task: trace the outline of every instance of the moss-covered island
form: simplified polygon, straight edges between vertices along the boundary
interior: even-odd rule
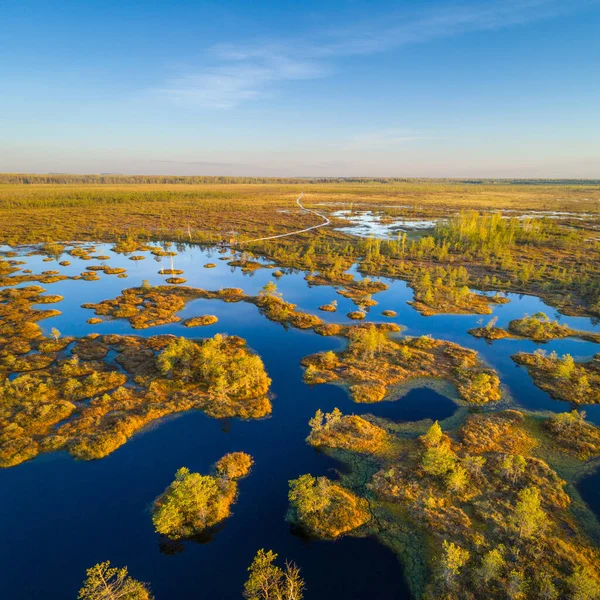
[[[1,305],[7,319],[14,317],[13,325],[5,327],[0,354],[0,467],[11,467],[42,453],[66,449],[75,457],[87,460],[101,458],[111,453],[151,422],[173,413],[199,408],[214,418],[235,417],[251,419],[264,417],[272,411],[268,393],[271,381],[260,358],[249,350],[242,338],[218,334],[203,341],[195,341],[170,335],[145,338],[130,336],[91,334],[84,338],[65,338],[55,329],[51,338],[45,338],[35,322],[49,312],[31,309],[30,302],[37,302],[38,288],[21,288],[17,294],[8,294],[13,301]]]
[[[434,339],[427,336],[390,338],[387,332],[400,330],[395,324],[368,324],[340,328],[335,334],[347,338],[348,346],[344,351],[319,353],[304,358],[302,363],[306,368],[304,376],[306,382],[311,384],[330,383],[340,383],[347,387],[356,402],[376,402],[390,397],[404,385],[413,381],[423,379],[443,380],[456,386],[461,401],[471,404],[483,404],[500,400],[502,396],[499,379],[496,373],[481,362],[476,352],[453,343]]]
[[[600,343],[600,334],[593,332],[580,331],[552,320],[544,312],[539,312],[533,315],[510,321],[507,330],[496,326],[496,318],[491,319],[485,326],[475,328],[468,330],[471,335],[489,340],[508,338],[518,339],[525,338],[538,342],[542,342],[568,337],[575,337],[595,343]]]
[[[560,356],[555,352],[548,354],[541,349],[531,353],[519,352],[511,357],[515,362],[526,367],[535,384],[549,394],[553,398],[579,404],[600,403],[600,353],[596,355],[588,361],[576,362],[570,354]]]
[[[344,416],[337,410],[329,414],[316,413],[307,442],[345,464],[338,482],[306,475],[290,483],[290,519],[315,536],[330,539],[343,534],[375,536],[400,556],[410,588],[416,598],[462,600],[520,598],[524,599],[559,598],[571,599],[594,598],[600,589],[600,553],[594,541],[600,533],[598,522],[580,500],[570,483],[597,464],[600,453],[600,429],[583,421],[585,416],[577,413],[549,417],[510,410],[453,417],[449,426],[442,428],[437,422],[397,423],[373,417]]]
[[[200,534],[227,518],[231,513],[230,507],[235,501],[237,494],[237,480],[248,474],[254,460],[246,453],[237,452],[226,455],[217,462],[214,475],[202,475],[198,473],[191,473],[185,466],[178,470],[172,483],[154,502],[152,510],[152,519],[157,532],[172,539],[191,538]]]
[[[290,488],[289,493],[290,507],[287,518],[290,523],[298,526],[311,535],[325,539],[334,539],[367,523],[371,517],[366,500],[357,496],[350,491],[325,477],[314,477],[306,473],[297,479],[290,481]]]
[[[143,329],[169,323],[176,323],[182,319],[176,314],[183,309],[188,301],[199,298],[221,300],[225,302],[244,302],[255,304],[268,319],[289,326],[305,329],[314,328],[322,323],[318,316],[296,311],[296,305],[286,302],[277,290],[277,285],[273,282],[268,282],[256,297],[247,295],[240,288],[223,288],[216,291],[212,291],[184,286],[173,288],[169,286],[153,286],[146,284],[140,287],[125,289],[117,298],[95,303],[85,303],[82,307],[94,310],[97,315],[108,316],[117,319],[127,319],[134,329]],[[194,326],[214,323],[215,316],[208,316],[189,319],[182,323],[187,326]]]

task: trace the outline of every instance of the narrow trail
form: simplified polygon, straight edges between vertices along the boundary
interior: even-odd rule
[[[313,230],[324,226],[330,224],[330,220],[326,217],[319,213],[311,209],[305,208],[300,201],[304,195],[303,191],[300,196],[297,198],[296,202],[302,210],[312,213],[324,220],[324,222],[304,229],[282,234],[264,237],[246,241],[238,243],[239,245],[266,240],[281,238],[299,234]]]

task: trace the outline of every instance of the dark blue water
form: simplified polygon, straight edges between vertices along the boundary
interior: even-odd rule
[[[341,387],[330,385],[309,387],[302,382],[301,358],[309,353],[342,347],[339,339],[286,328],[263,318],[254,305],[243,303],[230,304],[199,299],[188,304],[180,316],[216,314],[220,322],[205,328],[187,329],[177,323],[135,332],[126,321],[108,321],[92,327],[84,322],[94,314],[79,305],[117,296],[123,288],[139,285],[144,278],[156,285],[166,279],[156,272],[170,266],[170,259],[133,261],[111,253],[106,246],[97,246],[97,253],[112,255],[107,264],[128,268],[128,279],[100,274],[101,282],[67,281],[46,285],[49,292],[66,296],[57,306],[64,314],[40,323],[48,330],[55,326],[65,335],[115,332],[149,336],[165,332],[199,338],[220,332],[241,335],[262,358],[273,383],[273,415],[262,421],[215,421],[195,411],[160,422],[103,460],[81,463],[64,454],[44,455],[31,462],[0,471],[0,553],[2,597],[53,600],[75,598],[87,567],[104,560],[127,566],[134,577],[149,582],[158,600],[197,598],[239,598],[250,562],[259,548],[270,549],[301,566],[308,600],[410,598],[400,564],[392,553],[372,539],[346,538],[337,542],[309,542],[293,534],[283,518],[287,508],[287,481],[304,473],[335,475],[336,462],[305,444],[309,420],[319,408],[329,412],[336,406],[345,413],[369,413],[397,420],[440,419],[450,417],[457,407],[445,397],[427,388],[413,390],[398,401],[355,405]],[[164,544],[154,532],[149,511],[153,499],[166,488],[181,465],[205,473],[225,453],[239,450],[251,453],[256,463],[250,476],[240,482],[240,495],[231,515],[208,543]],[[526,371],[509,359],[513,352],[539,347],[531,342],[502,340],[490,345],[465,333],[478,322],[479,316],[422,316],[406,304],[413,292],[401,281],[389,281],[390,289],[374,297],[380,304],[371,309],[367,320],[396,322],[407,326],[409,335],[428,334],[476,349],[497,370],[516,402],[529,409],[570,410],[570,405],[554,401],[533,385]],[[242,287],[247,294],[256,294],[271,278],[271,270],[262,269],[249,276],[227,266],[217,254],[190,248],[174,258],[174,267],[185,270],[186,284],[211,290],[223,287]],[[345,316],[355,305],[328,286],[308,288],[303,273],[288,273],[277,282],[284,298],[315,314],[319,305],[338,300],[339,313],[317,313],[328,322],[348,322]],[[493,309],[503,326],[511,319],[542,310],[552,316],[556,313],[536,298],[512,296],[510,303]],[[545,345],[547,350],[587,357],[599,350],[595,344],[562,339]],[[64,269],[33,255],[26,266],[36,272],[55,268],[72,275],[97,262],[70,258],[72,265]],[[562,319],[574,327],[593,330],[589,319]],[[586,407],[592,420],[600,422],[600,406]],[[399,312],[394,320],[380,317],[384,308]],[[598,491],[598,476],[585,480],[585,486]],[[216,262],[216,269],[203,269],[206,262]]]

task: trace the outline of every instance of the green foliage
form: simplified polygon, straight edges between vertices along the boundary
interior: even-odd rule
[[[537,350],[531,354],[520,352],[511,357],[515,362],[526,366],[535,383],[555,398],[575,403],[600,403],[600,353],[587,362],[575,362],[572,356],[567,354],[559,358],[554,352],[548,355],[542,350]]]
[[[217,398],[237,397],[251,398],[266,394],[271,381],[266,374],[262,360],[256,355],[241,351],[241,338],[229,338],[217,333],[213,338],[209,338],[198,344],[185,338],[179,338],[170,343],[160,354],[157,361],[159,369],[163,374],[175,379],[202,384],[211,395]]]
[[[237,488],[234,479],[247,473],[249,468],[248,461],[250,455],[244,455],[244,465],[240,468],[238,457],[232,459],[230,454],[217,463],[217,470],[224,478],[192,473],[185,467],[180,468],[175,475],[175,479],[160,497],[154,502],[152,514],[153,522],[157,532],[174,539],[189,537],[199,533],[226,518],[230,513],[229,508],[235,499]]]
[[[303,600],[304,582],[300,576],[300,569],[292,562],[286,561],[284,570],[274,564],[278,555],[269,550],[259,549],[248,570],[250,574],[244,586],[244,597],[248,600]]]
[[[541,506],[540,490],[536,487],[531,486],[524,489],[519,493],[517,503],[514,510],[513,516],[515,525],[521,538],[530,538],[536,535],[542,530],[547,518],[545,513]]]
[[[500,460],[499,468],[502,476],[509,480],[514,484],[524,473],[527,465],[526,459],[520,455],[505,455]]]
[[[460,465],[461,464],[456,464],[448,474],[446,479],[448,488],[451,491],[457,493],[462,492],[469,482],[469,478],[468,473],[465,468]]]
[[[427,447],[431,447],[439,445],[442,440],[443,436],[443,432],[440,425],[437,419],[433,424],[428,430],[426,434],[421,438],[423,442]]]
[[[502,545],[487,552],[482,559],[481,565],[478,571],[478,576],[486,583],[499,577],[505,565],[504,552],[504,548]]]
[[[592,456],[600,454],[600,428],[592,424],[585,421],[586,414],[585,411],[574,410],[570,412],[552,414],[547,423],[548,428],[560,443],[561,447],[568,450],[584,460]]]
[[[78,600],[152,600],[153,596],[151,595],[147,586],[129,576],[126,567],[122,568],[111,567],[109,561],[98,564],[87,570],[87,578],[79,592],[78,596]]]
[[[277,292],[277,285],[274,281],[269,281],[264,285],[262,289],[259,293],[259,296],[275,297],[279,297],[282,295]]]
[[[290,506],[287,517],[292,522],[300,526],[307,532],[315,536],[326,539],[334,539],[364,524],[370,520],[370,514],[367,509],[367,504],[365,500],[356,496],[351,492],[340,485],[331,481],[325,477],[316,477],[306,474],[289,482],[290,489],[288,495]]]
[[[597,600],[600,596],[600,583],[592,571],[588,568],[579,568],[570,575],[567,581],[571,591],[571,596],[569,597],[573,600]]]
[[[441,570],[444,581],[449,584],[453,581],[470,558],[470,552],[467,550],[451,542],[444,540],[443,545],[443,552],[441,560]]]
[[[423,456],[422,463],[422,469],[428,474],[436,476],[444,475],[453,470],[456,464],[457,460],[456,454],[451,449],[448,444],[443,444],[438,446],[434,446],[427,449]]]
[[[573,357],[569,354],[565,354],[560,360],[556,367],[555,374],[555,378],[569,380],[572,376],[575,371],[576,366]]]
[[[290,481],[290,489],[288,494],[288,498],[294,505],[296,510],[301,518],[313,513],[322,511],[328,507],[330,503],[328,491],[330,484],[329,480],[323,477],[316,478],[309,474],[305,474],[294,480]]]

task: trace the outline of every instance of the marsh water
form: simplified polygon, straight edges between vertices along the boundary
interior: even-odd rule
[[[264,318],[253,304],[199,299],[187,304],[180,317],[216,314],[219,323],[191,330],[178,323],[134,331],[126,320],[107,320],[96,326],[85,323],[94,314],[79,305],[116,297],[122,289],[137,286],[147,279],[152,285],[165,283],[158,271],[171,266],[169,257],[157,258],[145,251],[146,260],[134,261],[112,252],[109,245],[97,245],[93,254],[111,256],[106,265],[127,268],[128,279],[99,273],[100,281],[67,280],[43,285],[49,293],[65,296],[56,306],[63,314],[40,322],[46,333],[54,326],[64,335],[83,336],[90,332],[143,335],[170,334],[195,338],[222,332],[241,336],[260,355],[273,382],[273,414],[259,421],[214,420],[195,410],[157,422],[103,460],[79,462],[65,453],[46,454],[13,468],[0,470],[1,598],[59,600],[75,598],[88,567],[105,560],[128,567],[133,577],[149,583],[157,600],[200,598],[239,599],[248,568],[258,548],[270,549],[302,567],[307,599],[410,599],[401,564],[393,553],[373,539],[346,538],[335,542],[311,541],[294,533],[286,522],[288,480],[305,473],[334,477],[339,464],[305,444],[309,420],[318,408],[330,412],[335,406],[345,413],[369,413],[395,420],[446,419],[458,408],[450,399],[431,389],[417,388],[396,401],[366,405],[353,403],[341,386],[325,385],[310,387],[303,383],[300,359],[310,353],[342,347],[340,339],[285,327]],[[206,474],[217,459],[231,451],[248,451],[256,460],[251,475],[240,482],[238,499],[231,515],[209,540],[165,543],[154,533],[150,513],[151,501],[167,487],[179,466]],[[412,290],[401,280],[384,280],[390,288],[373,296],[380,303],[369,311],[367,321],[392,321],[404,326],[408,335],[430,334],[477,350],[497,372],[516,406],[537,410],[566,411],[572,406],[552,399],[534,385],[526,371],[509,358],[518,350],[532,351],[541,345],[521,340],[500,340],[490,344],[466,333],[479,322],[479,315],[446,315],[423,317],[405,302],[412,300]],[[273,276],[270,267],[248,274],[227,265],[218,252],[194,247],[178,247],[173,267],[184,270],[187,285],[212,290],[235,286],[254,296]],[[285,300],[329,322],[349,322],[345,315],[356,306],[329,286],[309,287],[302,272],[286,272],[276,283]],[[493,307],[499,326],[506,326],[511,319],[542,311],[555,318],[557,312],[535,297],[509,295],[510,303]],[[67,275],[78,275],[88,266],[103,262],[64,255],[48,263],[39,255],[20,257],[35,274],[53,268]],[[586,359],[599,351],[597,344],[566,338],[543,344],[544,348]],[[579,490],[598,516],[600,480],[597,474],[582,481]],[[600,331],[589,319],[560,317],[560,321],[578,329]],[[590,421],[600,424],[600,405],[585,406]],[[317,307],[336,299],[338,313],[321,313]],[[397,317],[389,319],[380,316],[383,309],[397,310]],[[61,268],[57,263],[68,258],[72,265]],[[203,268],[208,262],[217,263],[214,269]]]

